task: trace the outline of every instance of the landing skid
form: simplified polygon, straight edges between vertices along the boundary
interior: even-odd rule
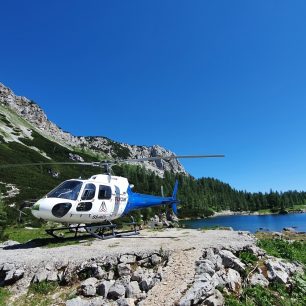
[[[132,230],[120,231],[116,231],[117,225],[110,222],[109,224],[87,225],[80,225],[68,227],[64,227],[51,229],[45,229],[46,233],[57,239],[63,239],[64,237],[56,234],[56,232],[63,231],[68,231],[68,233],[74,232],[74,237],[77,237],[80,232],[78,231],[84,228],[87,233],[96,238],[103,240],[118,237],[122,237],[136,235],[140,234],[137,228],[137,224],[134,220],[129,223],[125,223],[125,225],[132,226]]]

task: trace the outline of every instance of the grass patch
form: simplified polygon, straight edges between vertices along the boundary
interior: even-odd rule
[[[0,306],[4,306],[8,305],[8,302],[7,302],[11,294],[8,290],[4,288],[0,288]]]
[[[26,229],[26,228],[10,226],[6,228],[5,233],[9,240],[12,240],[17,241],[21,243],[25,243],[31,240],[39,238],[46,238],[51,237],[46,234],[44,228],[40,228]]]
[[[87,234],[81,236],[74,237],[74,233],[69,233],[70,237],[66,237],[62,239],[58,239],[50,237],[45,231],[45,227],[38,228],[28,229],[20,227],[11,227],[6,228],[5,233],[7,239],[16,241],[30,246],[37,247],[41,247],[50,248],[71,245],[75,245],[81,243],[79,242],[84,242],[84,238],[86,237],[86,240],[90,239],[94,239],[93,237]],[[86,241],[87,245],[92,244],[90,240]]]
[[[44,282],[37,283],[33,283],[29,288],[28,293],[33,293],[45,295],[51,293],[55,291],[59,286],[57,282],[52,282],[42,281]]]

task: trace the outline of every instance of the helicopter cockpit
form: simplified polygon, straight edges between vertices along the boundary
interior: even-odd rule
[[[58,198],[72,200],[77,200],[80,191],[83,184],[83,182],[82,181],[74,180],[70,180],[64,182],[47,194],[46,198]]]

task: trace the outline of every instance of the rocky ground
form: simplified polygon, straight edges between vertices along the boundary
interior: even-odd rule
[[[161,231],[142,231],[140,235],[128,238],[117,238],[103,241],[94,239],[90,244],[52,248],[26,248],[22,245],[0,248],[0,285],[7,287],[14,293],[12,300],[25,293],[32,283],[55,282],[62,286],[72,286],[76,288],[75,297],[65,301],[57,297],[52,301],[53,305],[65,305],[69,306],[80,305],[143,305],[224,305],[223,293],[227,292],[239,295],[244,283],[267,285],[271,282],[276,281],[288,284],[292,275],[301,269],[299,265],[285,262],[268,256],[261,250],[255,246],[255,238],[247,232],[241,232],[221,230],[204,231],[180,229],[168,229]],[[241,252],[247,252],[260,260],[260,265],[251,270],[239,259]],[[223,288],[222,294],[219,288]]]

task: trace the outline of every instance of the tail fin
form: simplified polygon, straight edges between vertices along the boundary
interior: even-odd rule
[[[178,203],[177,198],[178,184],[178,180],[176,180],[173,191],[172,195],[172,199],[175,201],[172,203],[172,209],[175,215],[179,214],[178,213],[177,208],[177,201]]]

